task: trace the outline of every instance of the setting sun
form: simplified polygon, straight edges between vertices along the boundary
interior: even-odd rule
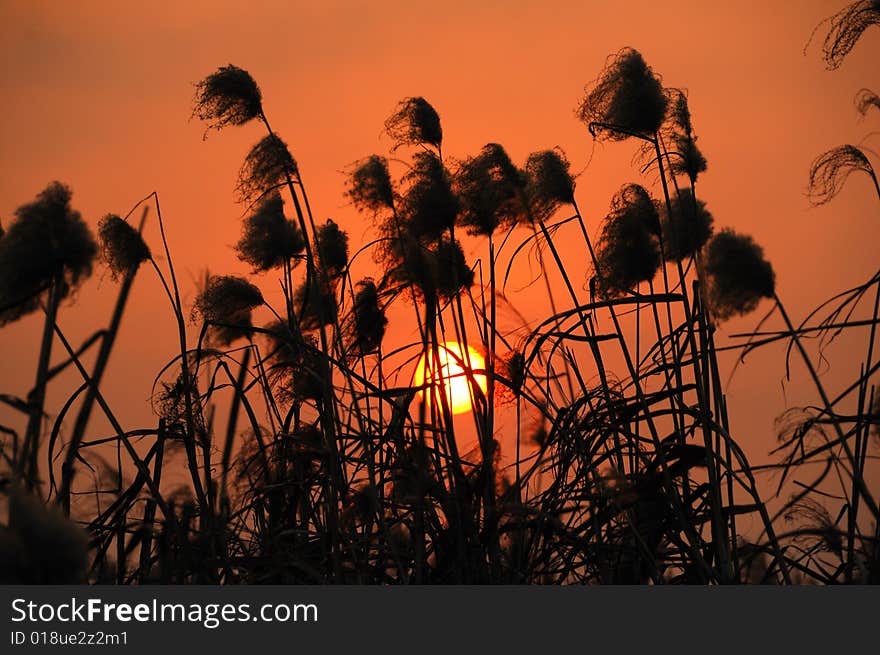
[[[446,342],[439,347],[440,376],[443,381],[450,408],[453,414],[460,414],[473,410],[471,383],[475,382],[483,393],[486,389],[486,376],[478,371],[485,371],[484,358],[468,345],[466,351],[458,342]],[[415,385],[420,386],[434,380],[434,367],[430,354],[426,360],[425,356],[420,360],[415,373]],[[468,368],[474,372],[472,382],[467,375]]]

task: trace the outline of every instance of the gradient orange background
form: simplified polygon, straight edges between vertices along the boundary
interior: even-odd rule
[[[814,26],[846,3],[813,1],[716,3],[712,2],[395,2],[8,2],[0,4],[3,117],[0,121],[0,215],[7,224],[14,210],[56,178],[72,186],[75,205],[93,226],[105,212],[123,213],[154,189],[159,194],[177,270],[189,301],[203,271],[245,273],[230,246],[238,239],[243,208],[234,204],[232,189],[243,155],[262,134],[254,125],[212,134],[203,142],[204,126],[189,119],[194,82],[228,62],[249,70],[263,88],[265,112],[298,161],[318,219],[331,216],[350,232],[353,246],[370,237],[372,227],[344,199],[344,169],[356,159],[391,147],[380,128],[399,98],[423,94],[441,112],[445,154],[462,159],[490,141],[500,142],[520,164],[531,151],[561,145],[580,174],[576,195],[594,234],[614,192],[624,182],[654,183],[633,165],[634,143],[595,145],[573,111],[586,83],[596,77],[609,54],[628,44],[639,49],[667,85],[687,88],[700,146],[710,163],[697,188],[717,222],[754,236],[775,266],[779,292],[796,321],[829,295],[866,280],[877,267],[878,209],[867,178],[854,176],[838,199],[825,208],[811,209],[804,194],[809,164],[815,155],[839,143],[858,143],[880,124],[880,115],[859,121],[851,99],[861,86],[880,87],[876,72],[880,31],[870,29],[838,72],[825,71],[816,44],[802,52]],[[140,273],[108,372],[105,394],[127,429],[155,422],[147,402],[153,377],[174,354],[176,337],[170,310],[153,273]],[[734,433],[754,461],[763,461],[774,444],[773,420],[785,407],[817,401],[799,366],[793,368],[797,381],[784,384],[783,347],[761,349],[737,373],[728,389]],[[25,396],[33,381],[42,317],[34,315],[0,331],[1,391]],[[107,322],[118,287],[99,268],[60,317],[61,326],[76,343]],[[832,345],[828,385],[832,390],[856,377],[865,337]],[[509,295],[530,320],[548,315],[542,284]],[[585,255],[574,225],[569,240],[561,233],[563,255],[583,281]],[[56,412],[77,381],[70,375],[50,388],[48,411]],[[768,307],[762,305],[756,315],[722,325],[720,339],[751,328]],[[413,324],[392,325],[389,339],[411,339]],[[160,249],[154,214],[149,217],[147,235],[154,252]],[[470,240],[465,247],[472,259],[485,253],[484,245]],[[19,421],[0,408],[0,423]],[[278,287],[272,278],[259,281],[267,291]]]

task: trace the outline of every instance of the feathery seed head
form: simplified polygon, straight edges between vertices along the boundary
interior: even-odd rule
[[[442,142],[442,131],[439,115],[430,103],[422,97],[409,97],[402,100],[398,105],[395,111],[385,122],[385,130],[395,142],[394,150],[403,145],[431,145],[438,149]]]
[[[264,137],[252,147],[248,153],[240,170],[235,190],[238,202],[249,204],[254,202],[283,184],[290,178],[295,179],[298,174],[297,164],[284,141],[274,133]]]
[[[93,261],[97,253],[97,245],[89,229],[77,211],[70,207],[71,189],[58,182],[53,182],[42,191],[34,201],[16,209],[16,217],[0,241],[0,325],[13,321],[37,309],[43,292],[57,282],[62,283],[61,292],[65,297],[84,279],[90,275]]]
[[[613,198],[610,213],[606,216],[596,248],[598,269],[595,273],[598,281],[600,294],[606,297],[615,297],[626,293],[638,283],[652,280],[661,264],[658,234],[659,230],[659,217],[655,204],[645,189],[639,185],[629,184],[621,188]]]
[[[557,148],[530,154],[526,163],[525,172],[527,180],[526,193],[530,207],[531,216],[535,220],[548,220],[562,204],[569,204],[574,202],[574,179],[570,172],[570,164],[562,150]]]
[[[775,291],[775,275],[771,264],[764,258],[763,251],[749,236],[737,234],[733,230],[725,229],[714,236],[709,242],[706,250],[705,269],[708,276],[707,293],[708,301],[713,314],[721,321],[736,315],[743,315],[754,310],[761,298],[773,298]]]
[[[394,208],[394,190],[389,173],[387,159],[377,155],[373,155],[356,163],[354,168],[347,181],[347,188],[345,193],[360,211],[369,212],[376,214],[383,210]]]
[[[665,117],[668,101],[660,81],[639,52],[631,48],[625,48],[610,57],[598,79],[588,87],[578,110],[579,117],[589,128],[594,137],[598,139],[623,140],[631,136],[652,137],[660,128]]]
[[[407,189],[401,203],[401,213],[408,232],[416,238],[430,242],[435,241],[454,225],[460,209],[459,200],[453,191],[449,174],[438,156],[430,152],[421,152],[414,155],[412,168],[403,179]]]
[[[253,309],[263,304],[264,300],[258,288],[243,278],[234,276],[214,276],[209,277],[205,287],[195,300],[194,309],[209,326],[210,341],[218,346],[227,346],[238,338],[249,337],[252,331],[251,314]]]
[[[525,219],[529,210],[524,204],[525,177],[513,164],[501,145],[490,143],[483,147],[479,154],[462,162],[455,178],[455,188],[461,203],[459,222],[471,234],[487,236],[493,234],[497,227],[513,225]]]
[[[99,223],[99,235],[102,257],[115,278],[134,272],[141,264],[151,258],[151,253],[149,248],[138,231],[124,220],[117,215],[107,214]]]
[[[219,68],[199,82],[196,86],[193,115],[206,122],[209,128],[220,130],[229,125],[238,126],[246,123],[262,114],[262,99],[261,92],[257,84],[247,71],[230,64]]]
[[[870,162],[862,150],[851,145],[844,145],[832,149],[818,156],[811,165],[809,176],[808,197],[815,206],[823,205],[829,202],[839,193],[850,174],[857,171],[864,172],[873,178],[875,174]]]
[[[660,207],[664,254],[667,261],[680,261],[697,252],[708,240],[711,236],[713,231],[713,217],[706,208],[704,202],[698,199],[695,200],[691,189],[684,188],[671,200],[672,214],[672,220],[665,206]]]
[[[266,196],[249,216],[245,218],[243,225],[243,234],[235,247],[240,259],[253,267],[254,272],[265,272],[282,265],[286,260],[298,258],[304,249],[305,243],[301,232],[294,222],[287,219],[284,214],[282,196],[276,191]]]

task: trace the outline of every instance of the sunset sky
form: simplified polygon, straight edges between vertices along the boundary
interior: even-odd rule
[[[831,205],[812,209],[804,195],[810,163],[818,153],[844,143],[859,143],[880,126],[880,114],[859,120],[852,99],[860,87],[880,88],[876,65],[880,31],[869,30],[839,71],[826,71],[816,42],[803,52],[814,26],[846,3],[829,1],[715,3],[702,1],[558,2],[268,2],[0,2],[0,50],[5,66],[0,78],[5,114],[0,126],[0,217],[6,225],[16,209],[57,178],[73,187],[73,203],[93,227],[106,212],[125,214],[141,197],[158,192],[176,266],[188,300],[203,273],[246,273],[233,252],[243,209],[233,201],[233,187],[244,153],[262,135],[255,125],[209,133],[191,115],[194,83],[221,65],[233,63],[248,70],[262,87],[266,113],[297,159],[317,218],[332,217],[348,231],[356,248],[375,233],[343,196],[346,167],[371,153],[388,154],[392,142],[381,134],[383,122],[403,96],[423,95],[439,110],[444,130],[444,154],[453,159],[473,154],[487,142],[500,142],[520,165],[531,151],[562,146],[579,175],[576,195],[594,234],[613,194],[626,181],[654,185],[654,178],[640,174],[633,142],[595,144],[573,112],[587,83],[597,76],[608,55],[627,45],[639,49],[666,85],[686,88],[699,142],[710,166],[697,187],[717,223],[752,235],[764,248],[777,273],[778,291],[797,321],[828,296],[866,280],[877,268],[878,202],[867,178],[855,176]],[[111,364],[106,395],[127,428],[154,422],[147,402],[155,373],[174,355],[176,335],[170,309],[154,276],[145,272],[138,278]],[[784,349],[772,348],[755,353],[735,375],[728,390],[735,435],[758,462],[773,446],[773,418],[789,405],[816,401],[806,382],[784,385]],[[35,315],[0,330],[2,391],[24,396],[32,384],[42,317]],[[60,315],[60,325],[76,343],[108,321],[117,285],[100,267]],[[542,284],[508,294],[529,320],[547,316]],[[859,363],[842,342],[835,347],[829,387],[855,378]],[[762,305],[754,315],[722,325],[720,342],[753,327],[769,306]],[[577,281],[584,281],[582,241],[562,238],[564,259],[575,263]],[[48,409],[55,413],[71,389],[60,383],[50,390]],[[414,325],[392,325],[388,338],[411,339]],[[148,218],[147,239],[155,252],[160,248],[154,214]],[[483,254],[485,245],[468,241],[464,246],[471,260]],[[260,285],[271,292],[278,283],[262,278]],[[14,420],[0,408],[0,424]],[[360,272],[372,272],[367,258]]]

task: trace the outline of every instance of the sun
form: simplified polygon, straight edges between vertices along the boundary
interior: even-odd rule
[[[442,379],[449,406],[453,414],[460,414],[473,410],[473,384],[477,385],[482,392],[486,392],[486,379],[484,358],[470,346],[465,349],[460,343],[447,341],[440,346],[437,353],[440,366],[439,375],[434,375],[437,368],[430,353],[427,358],[423,356],[416,368],[414,381],[416,386],[430,383],[436,379]],[[434,391],[439,401],[439,387]],[[467,373],[468,369],[473,372],[471,380]],[[421,398],[426,398],[425,392],[420,392]],[[426,396],[429,403],[431,396]]]

